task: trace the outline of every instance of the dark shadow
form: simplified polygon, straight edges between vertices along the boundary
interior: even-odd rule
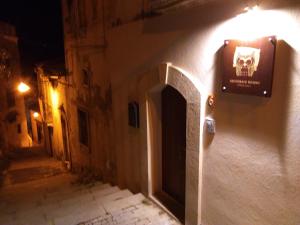
[[[9,168],[10,162],[8,158],[9,157],[3,156],[0,159],[0,188],[2,187],[3,183],[6,170]]]
[[[240,13],[243,8],[243,3],[233,0],[229,0],[225,2],[215,2],[215,1],[204,4],[200,3],[193,7],[182,8],[153,18],[145,19],[143,22],[142,32],[138,33],[139,37],[138,41],[129,43],[135,46],[133,51],[131,53],[131,58],[139,58],[148,57],[143,60],[144,63],[140,63],[133,65],[134,70],[131,70],[130,78],[134,74],[142,74],[150,68],[152,68],[161,63],[173,61],[172,59],[174,55],[174,49],[178,48],[180,53],[184,49],[189,49],[191,41],[197,43],[200,36],[205,35],[206,30],[211,31],[210,29],[214,26],[233,18]],[[153,35],[165,35],[169,36],[151,41],[152,42],[147,41],[149,35]],[[145,45],[147,45],[147,57],[145,54],[141,54],[145,49]],[[124,80],[129,76],[124,75]],[[231,7],[225,6],[231,3]],[[178,32],[178,34],[172,34],[172,32]],[[137,38],[137,36],[133,36],[132,39]],[[200,31],[202,35],[198,35]]]
[[[7,152],[7,156],[11,161],[14,160],[23,160],[28,158],[43,157],[49,157],[47,153],[44,149],[45,148],[41,147],[37,146],[38,147],[30,147],[18,148],[11,151]]]
[[[26,148],[18,148],[8,151],[4,157],[0,159],[0,187],[7,184],[4,184],[5,177],[9,177],[9,184],[11,185],[23,183],[42,179],[59,175],[67,171],[62,167],[57,167],[50,165],[35,165],[34,162],[36,162],[50,158],[47,153],[43,148],[39,147],[28,147]],[[31,162],[29,167],[25,166],[25,167],[10,169],[9,166],[15,162],[22,162],[20,163],[27,162]]]
[[[175,31],[186,30],[193,30],[201,28],[210,27],[211,25],[219,23],[235,17],[240,14],[244,12],[244,8],[248,5],[247,1],[225,0],[227,1],[213,1],[202,3],[195,4],[191,3],[185,7],[179,7],[175,10],[171,10],[170,12],[166,12],[161,15],[144,20],[143,33],[163,33]],[[285,1],[275,1],[271,3],[266,1],[266,3],[262,2],[258,5],[264,10],[278,10],[289,9],[292,7],[298,7],[300,3],[299,1],[291,0],[287,0]]]
[[[202,29],[227,20],[233,18],[237,15],[241,13],[241,9],[245,7],[243,2],[238,2],[233,0],[229,0],[224,2],[217,1],[213,1],[203,4],[196,4],[193,6],[188,6],[185,8],[181,8],[172,12],[168,12],[162,15],[155,18],[147,19],[144,21],[143,32],[147,34],[153,33],[165,33],[174,31],[189,30],[197,30],[200,28]],[[232,7],[228,7],[229,4]]]

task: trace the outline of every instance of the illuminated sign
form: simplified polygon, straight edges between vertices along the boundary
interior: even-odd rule
[[[223,56],[223,70],[222,91],[224,92],[259,96],[270,97],[272,93],[273,73],[275,55],[276,41],[275,36],[261,38],[253,41],[226,40],[224,43]]]

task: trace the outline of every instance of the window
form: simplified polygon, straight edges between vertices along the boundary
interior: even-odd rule
[[[22,130],[21,128],[21,124],[17,124],[17,130],[18,134],[21,134]]]
[[[80,143],[86,146],[89,146],[89,138],[88,119],[88,113],[83,111],[79,109],[77,111],[78,115],[78,119],[79,135],[79,139]]]
[[[10,108],[15,106],[16,105],[15,100],[15,96],[13,91],[9,90],[7,90],[7,106]]]
[[[68,13],[70,14],[72,9],[73,1],[74,0],[67,0]]]
[[[83,83],[84,85],[89,86],[90,82],[90,73],[88,69],[82,69],[82,73]]]
[[[78,3],[78,8],[79,12],[78,10],[79,20],[79,27],[82,28],[86,28],[86,12],[85,1],[81,0],[79,0]]]
[[[92,3],[93,8],[92,15],[92,19],[95,20],[97,19],[97,14],[98,4],[98,0],[93,0]]]

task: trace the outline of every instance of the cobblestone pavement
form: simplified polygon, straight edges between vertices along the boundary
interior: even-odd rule
[[[31,157],[16,157],[5,174],[4,182],[0,190],[0,225],[106,225],[141,225],[145,224],[162,225],[179,225],[180,223],[175,220],[141,194],[133,194],[128,190],[120,190],[118,187],[98,182],[86,185],[75,184],[76,177],[68,172],[62,167],[61,163],[42,154],[37,154]]]

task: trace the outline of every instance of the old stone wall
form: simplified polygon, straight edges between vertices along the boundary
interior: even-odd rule
[[[69,121],[70,130],[69,131],[69,141],[72,158],[73,171],[83,172],[88,171],[106,180],[114,181],[116,168],[115,167],[113,157],[113,147],[114,143],[113,139],[112,106],[112,98],[111,87],[105,65],[106,58],[105,53],[106,44],[104,27],[106,26],[102,19],[107,16],[102,10],[104,6],[102,1],[88,1],[82,2],[74,1],[69,6],[67,1],[63,1],[63,6],[64,18],[66,62],[69,75],[67,79],[68,86],[66,94],[68,101],[66,109],[66,114]],[[87,117],[87,121],[88,143],[82,144],[79,139],[78,110],[82,111]],[[80,11],[77,10],[80,6]]]
[[[0,21],[0,65],[1,101],[0,118],[1,116],[1,131],[3,135],[1,142],[1,148],[8,149],[22,147],[28,147],[30,144],[30,139],[28,136],[27,125],[25,111],[24,95],[20,94],[17,90],[17,86],[21,80],[21,74],[19,53],[18,44],[18,39],[16,35],[15,28],[11,25]],[[8,102],[8,93],[11,97],[11,106]]]

